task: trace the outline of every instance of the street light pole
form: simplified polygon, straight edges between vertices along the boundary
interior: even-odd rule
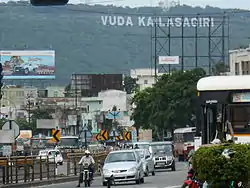
[[[28,101],[27,100],[28,110],[28,124],[30,128],[31,123],[31,119],[30,115],[31,107],[30,95],[28,93],[27,97]]]

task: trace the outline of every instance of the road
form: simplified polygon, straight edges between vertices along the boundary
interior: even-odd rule
[[[181,162],[177,162],[176,165],[176,171],[173,172],[169,170],[158,170],[156,171],[156,175],[154,176],[145,177],[145,183],[142,185],[144,186],[140,185],[128,184],[128,183],[116,185],[115,187],[126,188],[142,188],[140,187],[147,188],[180,188],[186,176],[187,172],[187,167],[186,163]],[[40,188],[67,188],[76,187],[77,183],[78,182],[68,182],[70,183],[57,184],[44,186],[40,186]],[[101,179],[100,177],[96,177],[91,187],[94,188],[98,188],[103,187],[102,184]],[[84,188],[84,185],[80,186]]]

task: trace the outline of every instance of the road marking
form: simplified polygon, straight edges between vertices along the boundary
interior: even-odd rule
[[[179,188],[183,186],[181,185],[177,185],[175,186],[168,186],[163,188]]]

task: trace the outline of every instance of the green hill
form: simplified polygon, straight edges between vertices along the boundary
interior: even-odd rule
[[[150,67],[152,62],[151,58],[151,31],[150,27],[142,26],[142,20],[138,21],[138,16],[145,16],[145,24],[147,24],[149,14],[154,14],[161,15],[166,14],[162,9],[145,7],[141,8],[125,8],[110,6],[69,5],[60,7],[33,7],[25,2],[10,2],[6,4],[0,4],[0,18],[1,24],[0,35],[0,45],[2,50],[45,50],[52,49],[56,51],[56,78],[55,82],[58,84],[66,84],[70,78],[71,73],[127,73],[131,68]],[[233,48],[248,44],[250,25],[249,13],[230,14],[230,47]],[[203,14],[208,13],[213,16],[214,13],[232,10],[222,10],[218,8],[208,7],[204,9],[197,7],[181,6],[172,9],[167,13],[173,15],[190,14],[199,13]],[[121,23],[125,17],[126,26],[111,26],[108,23],[109,15],[124,17],[119,19]],[[185,55],[193,54],[194,50],[194,40],[188,39],[185,42]],[[171,42],[172,55],[181,55],[180,44],[176,39]],[[207,55],[207,39],[201,39],[199,42],[199,55]],[[194,66],[194,59],[185,60],[185,67],[189,68]],[[208,60],[199,59],[199,66],[207,66]],[[187,28],[184,33],[193,35],[193,29]],[[198,31],[207,35],[207,28],[203,28]],[[176,28],[173,33],[179,33],[181,28]],[[129,16],[132,20],[127,20]],[[215,20],[215,24],[220,22]]]

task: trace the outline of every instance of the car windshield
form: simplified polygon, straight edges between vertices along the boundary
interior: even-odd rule
[[[149,149],[149,144],[137,144],[140,149]]]
[[[152,152],[154,153],[158,153],[156,154],[161,153],[171,153],[172,151],[172,145],[170,144],[160,144],[158,145],[152,145]]]
[[[41,152],[40,150],[39,155],[44,156],[48,154],[48,151],[44,150],[42,151]]]
[[[142,158],[146,157],[145,156],[145,152],[142,150],[138,150],[136,151],[138,155]]]
[[[131,161],[136,161],[136,158],[134,152],[119,152],[115,153],[110,153],[107,158],[105,162],[106,163],[124,162],[130,161],[133,162]]]

